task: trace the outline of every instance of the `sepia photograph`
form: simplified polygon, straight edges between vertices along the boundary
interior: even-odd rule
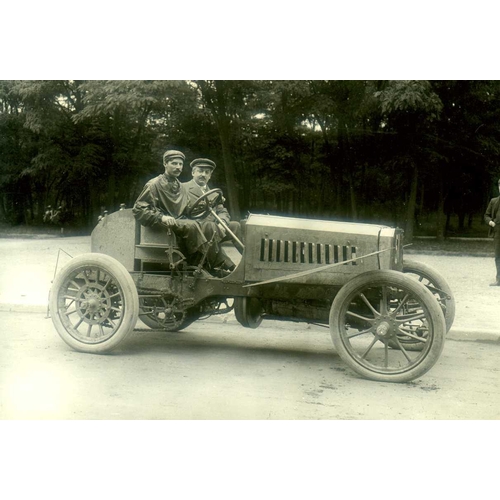
[[[500,395],[497,363],[500,333],[495,321],[500,293],[499,199],[500,85],[499,81],[243,80],[16,80],[1,82],[2,126],[1,254],[3,262],[0,296],[3,331],[16,331],[18,335],[3,337],[2,418],[138,419],[498,419]],[[347,404],[353,397],[363,405]]]
[[[0,76],[0,433],[14,465],[30,450],[30,471],[48,488],[50,474],[37,466],[46,449],[48,467],[63,456],[61,494],[73,487],[74,467],[94,467],[101,457],[116,478],[134,459],[140,472],[130,487],[120,484],[126,498],[158,496],[168,471],[174,478],[166,490],[178,498],[197,498],[202,494],[219,498],[304,498],[324,496],[334,468],[342,472],[338,493],[349,493],[352,482],[360,481],[362,497],[378,498],[381,463],[398,471],[395,491],[412,467],[435,469],[443,461],[455,476],[462,457],[482,457],[470,467],[474,474],[493,474],[494,461],[483,453],[483,447],[496,449],[500,411],[500,327],[497,320],[500,303],[500,80],[462,40],[446,57],[450,66],[445,72],[435,46],[406,42],[404,22],[395,24],[393,36],[373,30],[374,44],[364,39],[343,51],[341,33],[333,40],[322,34],[312,43],[283,24],[270,44],[257,32],[272,25],[256,11],[248,12],[246,38],[234,16],[229,24],[219,17],[209,31],[206,4],[191,27],[171,27],[172,15],[158,33],[146,27],[138,48],[133,36],[117,37],[115,54],[105,37],[106,19],[116,20],[112,9],[92,18],[96,39],[70,49],[71,25],[61,24],[61,40],[44,29],[40,48],[33,41],[11,56]],[[452,496],[481,497],[479,485],[459,486],[455,480]],[[298,27],[319,17],[290,7]],[[103,498],[113,496],[111,483],[104,478]],[[454,71],[460,57],[470,64],[465,72]],[[43,54],[58,55],[43,69]],[[368,481],[362,481],[361,464],[369,470]],[[377,10],[366,4],[363,19]],[[149,24],[151,13],[136,19]],[[93,491],[89,481],[80,493]]]

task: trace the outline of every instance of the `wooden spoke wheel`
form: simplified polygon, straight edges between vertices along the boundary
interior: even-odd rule
[[[394,271],[371,271],[358,276],[350,281],[339,291],[332,304],[330,312],[330,327],[333,343],[339,355],[347,365],[360,375],[376,381],[408,382],[425,374],[437,361],[443,349],[446,328],[443,313],[439,304],[433,295],[424,285],[402,273]],[[405,340],[421,344],[422,348],[418,351],[405,349]],[[399,349],[390,349],[393,344]]]
[[[72,259],[61,271],[54,281],[50,294],[50,309],[52,320],[58,333],[67,344],[77,351],[93,353],[104,353],[113,349],[128,336],[135,326],[138,317],[139,307],[137,290],[131,276],[122,264],[107,255],[93,253],[84,254]]]
[[[168,299],[157,297],[140,297],[139,302],[140,308],[139,317],[149,328],[156,329],[160,329],[169,332],[179,331],[188,326],[197,318],[191,314],[188,314],[189,311],[182,307],[182,301],[177,297],[173,297]]]

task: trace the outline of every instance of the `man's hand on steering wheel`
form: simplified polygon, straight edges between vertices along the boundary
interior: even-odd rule
[[[208,191],[200,196],[193,204],[191,207],[187,208],[186,213],[187,217],[194,220],[201,219],[207,216],[210,212],[212,208],[222,203],[223,194],[221,189],[216,188]],[[212,198],[209,198],[215,194],[217,195]]]

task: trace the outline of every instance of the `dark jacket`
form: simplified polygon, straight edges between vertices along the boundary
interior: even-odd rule
[[[184,212],[189,203],[189,196],[186,189],[183,186],[176,178],[170,178],[165,174],[161,174],[148,182],[136,201],[133,208],[133,213],[136,219],[144,226],[152,226],[161,225],[161,219],[163,215],[170,215],[177,219],[184,218]]]
[[[191,207],[195,201],[203,194],[201,187],[196,183],[194,179],[191,179],[190,181],[183,183],[183,187],[187,189],[189,195],[190,201]],[[230,221],[230,217],[229,213],[225,207],[221,203],[215,207],[215,212],[219,217],[222,220],[228,225]],[[215,221],[215,219],[211,213],[205,218],[201,220]],[[209,187],[207,184],[207,191],[211,189]]]
[[[487,224],[493,220],[496,225],[495,229],[489,226],[488,236],[493,236],[500,228],[500,196],[491,199],[485,213],[484,218]]]

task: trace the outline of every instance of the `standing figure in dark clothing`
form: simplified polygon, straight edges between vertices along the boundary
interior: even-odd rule
[[[493,236],[494,240],[496,272],[496,281],[490,284],[490,286],[500,286],[500,196],[491,199],[484,216],[485,220],[489,226],[489,236]],[[500,178],[497,184],[500,192]]]
[[[235,265],[229,257],[224,251],[220,243],[231,240],[230,236],[210,212],[206,217],[199,219],[205,237],[209,240],[215,236],[214,243],[210,251],[219,256],[217,267],[231,271],[235,268]],[[211,160],[203,158],[194,159],[190,164],[193,178],[189,181],[183,184],[186,188],[189,194],[191,205],[201,196],[210,190],[208,183],[216,166],[215,162]],[[217,215],[239,239],[242,229],[238,221],[231,221],[229,213],[222,203],[213,208]],[[236,247],[241,252],[241,248]]]

